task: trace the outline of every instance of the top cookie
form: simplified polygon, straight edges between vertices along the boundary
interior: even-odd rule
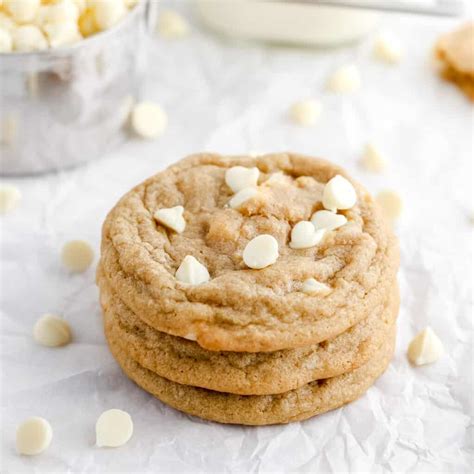
[[[212,153],[190,156],[147,180],[126,194],[109,214],[103,226],[101,272],[121,298],[144,322],[161,331],[194,340],[206,349],[250,352],[271,351],[314,344],[338,335],[367,316],[374,307],[387,299],[398,268],[398,248],[396,240],[370,195],[340,168],[324,160],[284,153],[255,157],[223,157]],[[338,174],[350,180],[356,192],[352,208],[338,211],[348,222],[335,230],[327,230],[316,244],[304,249],[298,243],[308,244],[308,235],[292,231],[299,222],[310,220],[314,212],[323,209],[323,195],[326,184]],[[236,209],[227,205],[238,185],[256,177],[259,184]],[[344,206],[337,199],[352,201],[344,179],[343,192],[334,196],[327,190],[324,201],[327,207]],[[277,249],[266,243],[255,253],[248,250],[247,244],[259,235],[268,235],[276,239]],[[175,212],[173,219],[156,211],[182,205],[185,227]],[[310,277],[327,286],[321,291],[304,291],[304,282]],[[259,169],[249,172],[227,171],[236,166]],[[188,260],[182,265],[186,256],[193,256],[203,267]],[[254,270],[247,265],[258,266],[267,258],[266,267]]]

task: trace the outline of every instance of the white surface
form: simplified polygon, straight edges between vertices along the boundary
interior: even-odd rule
[[[142,98],[161,102],[169,114],[169,129],[154,143],[132,140],[106,159],[67,173],[14,181],[20,188],[24,198],[18,210],[2,218],[1,289],[2,415],[1,472],[72,472],[76,473],[135,472],[370,472],[468,472],[472,466],[472,356],[472,228],[469,218],[472,208],[472,107],[456,89],[439,80],[433,70],[429,53],[438,34],[454,25],[451,21],[417,18],[401,21],[391,16],[386,26],[405,42],[405,57],[398,68],[373,61],[371,42],[333,51],[300,50],[231,43],[194,30],[190,37],[176,43],[153,39],[149,59],[149,81]],[[406,206],[396,230],[401,240],[401,306],[396,354],[390,367],[362,399],[346,407],[302,423],[262,428],[242,428],[209,423],[178,413],[146,394],[123,376],[104,344],[93,268],[80,275],[67,274],[59,260],[63,242],[81,237],[90,241],[98,253],[101,221],[117,199],[135,184],[186,154],[204,149],[229,153],[276,150],[293,150],[323,156],[345,166],[374,193],[388,187],[400,190]],[[135,423],[134,436],[126,446],[113,450],[95,448],[94,424],[99,414],[112,407],[129,411]],[[15,454],[15,427],[24,419],[37,414],[50,420],[56,437],[47,452],[31,459]],[[45,311],[61,314],[73,327],[73,344],[57,349],[40,348],[32,339],[32,325]],[[429,324],[443,341],[447,354],[433,365],[413,369],[404,355],[413,335]],[[340,97],[323,90],[330,71],[348,61],[357,63],[363,75],[363,87],[356,95]],[[310,95],[321,99],[325,110],[315,128],[302,128],[291,124],[286,115],[289,105]],[[369,175],[357,165],[365,143],[371,139],[382,145],[391,163],[385,175]]]

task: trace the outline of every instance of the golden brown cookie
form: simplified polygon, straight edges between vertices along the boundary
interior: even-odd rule
[[[334,339],[303,348],[292,349],[261,353],[223,352],[209,351],[200,347],[197,343],[156,331],[131,312],[115,293],[109,287],[99,271],[98,280],[101,291],[101,302],[104,314],[104,323],[108,336],[119,349],[145,368],[176,383],[195,386],[217,391],[246,395],[257,395],[281,393],[297,388],[314,380],[332,377],[351,371],[367,362],[376,353],[380,346],[387,338],[398,314],[399,298],[397,284],[387,302],[374,309],[371,315]]]
[[[369,362],[355,370],[339,376],[309,383],[295,390],[276,395],[252,395],[248,396],[223,393],[176,383],[168,380],[141,366],[130,358],[125,352],[116,345],[113,339],[109,339],[110,349],[126,374],[142,388],[169,405],[186,413],[217,422],[250,425],[262,425],[286,423],[299,420],[303,420],[339,407],[360,397],[386,369],[393,354],[395,339],[395,325],[392,333]]]
[[[126,194],[109,214],[103,228],[101,268],[109,284],[132,311],[153,328],[177,336],[195,338],[202,347],[211,350],[258,352],[306,346],[334,337],[363,319],[376,307],[386,300],[393,284],[398,266],[398,245],[372,198],[361,186],[351,180],[357,192],[357,203],[350,210],[340,211],[350,222],[328,234],[318,246],[297,251],[288,245],[292,228],[298,221],[310,219],[313,212],[322,208],[322,195],[325,184],[337,174],[348,176],[342,169],[324,160],[286,153],[255,157],[226,157],[210,154],[194,155],[155,175]],[[226,206],[233,193],[225,182],[225,170],[237,165],[259,168],[259,192],[237,210]],[[278,242],[280,256],[274,264],[259,270],[249,269],[243,262],[242,253],[247,243],[259,234],[271,234]],[[175,277],[176,271],[186,255],[192,255],[208,268],[211,280],[195,286],[180,283]],[[152,215],[159,209],[177,206],[183,206],[186,229],[179,234],[157,223]],[[313,278],[330,286],[331,292],[325,296],[307,294],[301,291],[302,281]],[[266,181],[277,172],[283,172],[283,178]]]
[[[454,83],[469,97],[471,101],[474,101],[474,22],[470,22],[450,33],[443,35],[439,40],[436,47],[436,53],[442,64],[442,76],[447,80]]]

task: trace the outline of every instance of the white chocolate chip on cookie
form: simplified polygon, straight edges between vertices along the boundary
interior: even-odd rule
[[[249,268],[256,269],[262,269],[273,264],[277,261],[279,255],[278,242],[273,236],[266,234],[262,234],[248,242],[243,252],[243,261]]]
[[[386,168],[387,164],[387,160],[380,152],[375,145],[371,143],[367,143],[362,157],[360,163],[366,170],[371,172],[378,173],[382,172]]]
[[[337,175],[327,182],[324,188],[323,195],[323,204],[326,209],[332,211],[336,211],[339,209],[344,210],[352,208],[355,204],[357,200],[356,192],[352,184],[345,178],[339,175]]]
[[[140,137],[150,139],[158,137],[165,131],[167,124],[167,116],[163,109],[157,104],[149,102],[142,102],[135,105],[132,110],[131,117],[131,126],[134,132]]]
[[[225,174],[225,181],[227,185],[231,188],[234,193],[236,193],[244,188],[256,186],[258,181],[260,172],[258,168],[254,167],[252,168],[248,168],[240,166],[235,166],[228,169]]]
[[[323,283],[319,282],[313,278],[309,278],[303,282],[302,291],[308,294],[316,294],[324,296],[328,294],[332,291],[330,287]]]
[[[408,350],[408,358],[413,364],[418,366],[432,363],[438,360],[444,354],[444,348],[442,342],[430,327],[424,328],[424,330],[417,334],[410,344]]]
[[[374,44],[373,55],[379,60],[387,63],[394,64],[399,62],[402,56],[402,49],[399,41],[397,37],[392,34],[385,32],[377,37]]]
[[[133,422],[131,416],[125,411],[117,409],[110,409],[101,414],[96,423],[96,443],[98,447],[118,447],[123,445],[129,441],[133,433]]]
[[[174,39],[181,38],[187,35],[189,31],[189,26],[186,20],[181,15],[174,11],[170,10],[165,10],[160,12],[157,23],[157,31],[159,34],[161,36],[168,39]]]
[[[396,220],[400,216],[403,206],[402,201],[398,193],[394,191],[390,190],[385,190],[378,193],[376,197],[376,201],[381,207],[384,213],[388,219],[392,220]]]
[[[14,186],[10,185],[0,185],[0,214],[5,214],[15,209],[19,205],[21,198],[21,194],[18,188]]]
[[[210,280],[210,276],[208,271],[206,267],[199,262],[196,258],[188,254],[183,260],[175,274],[177,280],[183,283],[193,285],[198,285],[206,282]]]
[[[290,109],[290,116],[294,122],[300,125],[305,126],[310,126],[315,124],[321,113],[322,109],[322,105],[317,100],[311,99],[313,100],[308,100],[300,101],[294,104]]]
[[[229,200],[228,205],[232,208],[238,208],[245,202],[255,196],[258,192],[257,188],[253,187],[248,187],[239,191]]]
[[[69,343],[71,339],[71,331],[68,323],[60,317],[50,314],[45,314],[35,323],[33,331],[33,336],[36,342],[47,347],[57,347],[65,345]]]
[[[92,264],[94,257],[94,252],[90,245],[87,242],[79,240],[74,240],[66,243],[63,247],[61,255],[61,258],[63,265],[71,271],[79,273],[85,271]]]
[[[178,233],[181,233],[185,230],[186,224],[183,214],[184,210],[183,206],[176,206],[172,208],[166,208],[157,210],[154,215],[155,220]]]
[[[331,91],[338,93],[351,93],[357,91],[361,85],[361,81],[359,71],[355,65],[350,64],[338,68],[332,75],[329,79],[327,86]]]
[[[348,219],[343,215],[337,214],[331,211],[325,210],[321,210],[314,213],[311,218],[312,223],[316,229],[324,229],[328,231],[334,230],[346,224]]]
[[[53,434],[51,426],[48,421],[40,417],[31,417],[19,425],[16,432],[16,449],[19,454],[28,455],[35,455],[39,454],[48,448],[52,440]]]
[[[293,228],[291,232],[291,240],[289,244],[290,248],[295,249],[304,249],[312,247],[316,245],[321,241],[325,234],[325,230],[323,229],[316,230],[312,222],[308,221],[299,221]]]

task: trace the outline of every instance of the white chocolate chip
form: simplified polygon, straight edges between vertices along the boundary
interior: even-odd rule
[[[322,239],[324,237],[325,231],[324,229],[316,230],[313,224],[309,221],[299,221],[293,228],[291,232],[291,241],[289,244],[290,248],[295,249],[304,249],[312,247],[318,244]]]
[[[87,242],[79,240],[74,240],[66,243],[62,248],[61,257],[62,262],[66,268],[73,272],[84,272],[92,264],[94,257],[94,252],[90,245]]]
[[[5,29],[0,26],[0,53],[6,53],[11,52],[13,47],[13,43],[11,35],[9,31]]]
[[[234,193],[236,193],[244,188],[256,186],[258,181],[259,175],[260,174],[259,169],[255,167],[251,168],[248,168],[240,166],[235,166],[226,170],[225,177],[225,181],[227,185],[231,188]]]
[[[123,1],[111,0],[89,0],[88,3],[93,11],[95,23],[100,30],[104,30],[110,28],[120,21],[126,13],[127,11]]]
[[[328,294],[332,291],[330,287],[323,283],[319,282],[313,278],[309,278],[303,282],[302,291],[308,294],[316,294],[324,296]]]
[[[348,219],[343,215],[337,214],[331,211],[325,210],[321,210],[314,213],[311,218],[312,223],[316,229],[324,229],[328,231],[334,230],[346,224]]]
[[[49,44],[53,48],[70,45],[75,43],[81,40],[82,38],[78,29],[77,22],[66,22],[48,23],[44,25],[43,29],[47,36]]]
[[[163,10],[159,15],[157,23],[157,31],[159,34],[161,36],[168,39],[172,39],[181,38],[187,35],[189,31],[189,26],[186,20],[181,15],[174,11],[170,10]]]
[[[33,331],[33,336],[36,342],[44,346],[51,347],[59,347],[68,344],[71,340],[71,332],[69,324],[66,321],[59,317],[51,314],[45,314],[35,323]]]
[[[376,198],[377,203],[380,205],[384,213],[388,219],[392,220],[396,220],[400,216],[403,206],[402,201],[398,193],[394,191],[390,190],[385,190],[380,192],[379,192]]]
[[[366,170],[371,172],[378,173],[382,172],[386,168],[387,164],[387,160],[380,152],[373,143],[367,143],[360,163]]]
[[[10,185],[0,185],[0,214],[5,214],[15,209],[19,204],[21,200],[21,194],[18,188],[14,186]]]
[[[165,111],[157,104],[149,102],[142,102],[135,105],[132,110],[131,117],[131,125],[134,132],[141,137],[149,139],[155,138],[163,134],[166,128],[168,120]]]
[[[290,109],[290,115],[293,121],[298,124],[304,126],[310,126],[315,124],[321,113],[322,109],[321,103],[315,100],[306,100],[295,103]]]
[[[72,0],[60,0],[59,2],[41,6],[37,15],[36,20],[41,26],[50,23],[55,23],[72,22],[77,24],[79,17],[79,13],[80,13],[78,5]]]
[[[47,49],[48,45],[46,38],[40,29],[34,25],[24,25],[14,29],[12,33],[13,51],[28,52]]]
[[[402,49],[399,41],[397,37],[387,32],[378,36],[375,41],[374,46],[373,52],[375,57],[380,60],[389,63],[394,64],[399,62],[401,58],[402,54]]]
[[[257,188],[253,187],[248,187],[239,191],[229,200],[228,205],[232,208],[238,208],[245,202],[255,196],[258,192]]]
[[[16,433],[16,449],[19,454],[28,455],[35,455],[39,454],[48,448],[52,440],[53,433],[51,426],[48,421],[40,417],[31,417],[18,426]]]
[[[323,193],[323,205],[327,210],[336,211],[339,209],[343,210],[352,208],[355,204],[357,200],[356,192],[352,184],[346,179],[339,175],[337,175],[326,183]]]
[[[118,409],[110,409],[101,414],[96,423],[96,443],[98,447],[118,447],[123,445],[129,441],[133,433],[133,422],[131,416],[125,411]]]
[[[197,341],[197,335],[193,332],[189,332],[191,333],[188,333],[184,336],[183,337],[184,339],[192,341]]]
[[[361,81],[359,71],[355,65],[347,65],[341,67],[336,70],[330,78],[328,82],[328,88],[332,91],[338,93],[351,93],[357,91],[361,85]]]
[[[196,258],[188,254],[183,260],[175,274],[177,280],[183,283],[193,285],[198,285],[209,281],[210,277],[209,273],[206,267],[199,262]]]
[[[173,230],[178,233],[181,233],[185,230],[186,224],[183,214],[184,210],[183,206],[176,206],[172,208],[160,209],[155,212],[154,217],[158,222]]]
[[[271,186],[277,184],[288,184],[291,182],[291,178],[283,173],[284,172],[276,172],[272,174],[271,174],[269,178],[261,185],[264,186]]]
[[[430,327],[424,328],[424,330],[417,334],[410,344],[408,350],[408,358],[413,364],[418,366],[432,363],[438,360],[444,354],[444,348],[442,342]]]
[[[243,252],[243,261],[249,268],[256,269],[261,269],[273,264],[277,261],[279,255],[278,242],[273,236],[266,234],[262,234],[248,242]]]
[[[35,17],[41,2],[41,0],[3,0],[3,5],[5,10],[9,13],[15,22],[20,23],[25,23],[33,21]]]
[[[2,28],[7,31],[11,34],[12,30],[16,28],[16,24],[14,20],[9,16],[2,11],[0,11],[0,28]]]

